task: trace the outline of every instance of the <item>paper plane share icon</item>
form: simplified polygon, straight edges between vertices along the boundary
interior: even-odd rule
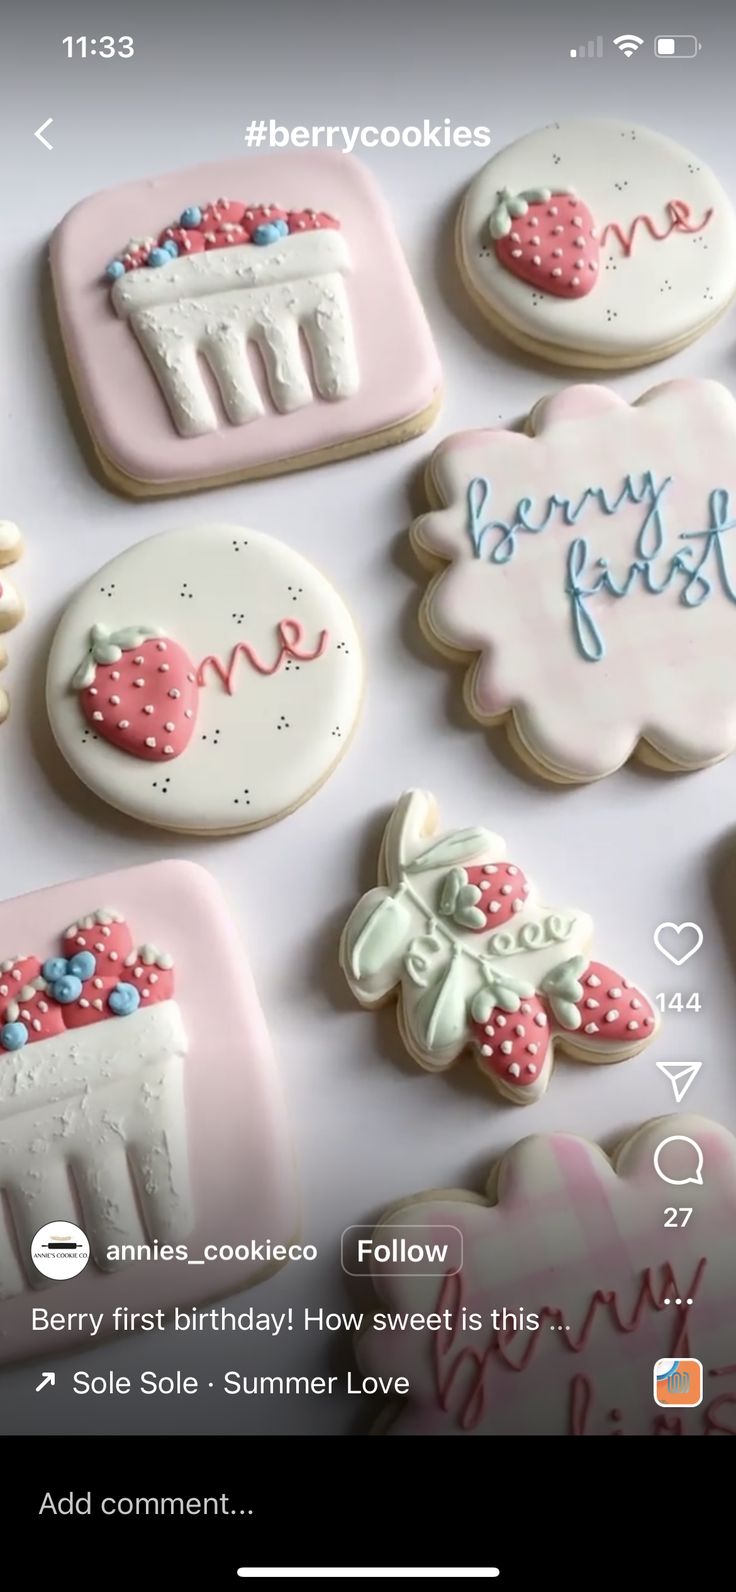
[[[672,1086],[676,1103],[681,1103],[702,1066],[702,1062],[688,1063],[675,1063],[657,1062],[656,1066],[668,1079]]]

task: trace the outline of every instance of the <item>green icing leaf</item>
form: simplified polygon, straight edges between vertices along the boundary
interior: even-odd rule
[[[71,684],[73,690],[80,691],[87,688],[93,684],[96,676],[96,665],[94,660],[91,655],[88,655],[79,666],[73,675]]]
[[[467,862],[493,847],[494,839],[486,829],[480,827],[458,831],[436,842],[416,857],[407,867],[406,872],[410,874]]]
[[[460,957],[454,955],[440,984],[435,984],[421,999],[417,1008],[417,1015],[424,1044],[429,1052],[446,1049],[463,1041],[466,1036],[466,997],[464,976]]]
[[[471,1004],[471,1014],[474,1021],[483,1024],[487,1023],[496,1003],[493,996],[488,989],[481,989],[474,997]]]
[[[454,920],[460,926],[476,931],[485,928],[486,924],[485,914],[474,905],[458,905],[455,911]]]
[[[463,887],[467,886],[467,874],[464,868],[455,867],[450,870],[443,881],[439,904],[439,910],[442,915],[452,916],[458,900],[459,895]]]
[[[362,927],[352,948],[350,959],[351,970],[356,979],[373,976],[380,973],[402,944],[410,926],[409,914],[403,904],[388,894],[376,906]]]
[[[144,641],[155,637],[161,634],[159,627],[150,627],[142,625],[122,627],[109,637],[109,643],[124,651],[131,650],[139,645]]]
[[[541,988],[548,998],[554,1014],[561,1026],[569,1030],[575,1030],[581,1026],[582,1019],[575,1003],[583,998],[583,987],[579,980],[579,976],[587,966],[587,959],[583,956],[575,956],[558,965],[542,981]]]

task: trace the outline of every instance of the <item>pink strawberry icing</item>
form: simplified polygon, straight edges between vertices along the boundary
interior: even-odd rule
[[[61,936],[62,954],[42,961],[36,956],[12,958],[0,964],[0,1051],[12,1052],[39,1041],[110,1018],[129,1015],[140,1007],[170,1000],[174,993],[175,978],[172,958],[149,944],[135,950],[130,928],[122,917],[111,909],[101,909],[71,924]]]

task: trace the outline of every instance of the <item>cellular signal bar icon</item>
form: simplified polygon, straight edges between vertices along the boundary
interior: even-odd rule
[[[603,56],[603,49],[604,43],[603,36],[598,35],[596,40],[590,40],[585,44],[570,49],[570,58],[599,58]]]

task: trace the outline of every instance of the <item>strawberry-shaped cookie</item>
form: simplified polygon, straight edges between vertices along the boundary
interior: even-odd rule
[[[587,205],[569,191],[538,188],[516,193],[505,187],[500,191],[488,224],[498,259],[509,272],[542,292],[565,298],[581,298],[591,292],[597,280],[599,265],[599,247],[594,220]]]
[[[550,1044],[550,1026],[548,1012],[542,1000],[528,986],[524,999],[509,1000],[509,990],[497,989],[493,995],[484,991],[474,999],[472,1010],[472,1032],[478,1048],[478,1059],[481,1069],[491,1075],[504,1093],[539,1085],[547,1061]]]
[[[590,963],[580,975],[581,995],[577,1002],[577,1009],[580,1019],[580,1033],[585,1046],[614,1046],[619,1052],[622,1046],[637,1045],[652,1033],[656,1025],[654,1010],[642,991],[610,967],[595,961]]]
[[[195,726],[199,691],[193,663],[181,645],[146,626],[131,626],[111,633],[102,625],[93,626],[88,653],[72,679],[72,688],[79,691],[82,711],[97,735],[129,754],[149,761],[169,761],[185,751]]]
[[[458,926],[478,933],[499,927],[523,909],[530,888],[523,873],[515,864],[501,862],[468,868],[456,867],[447,872],[440,894],[439,909],[441,914],[452,919]]]

